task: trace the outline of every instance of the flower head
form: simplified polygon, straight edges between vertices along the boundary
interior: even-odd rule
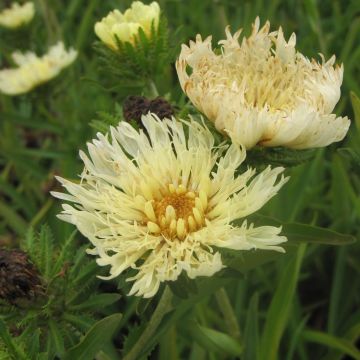
[[[52,192],[55,197],[74,203],[74,205],[64,204],[60,219],[76,225],[80,232],[90,240],[93,246],[88,252],[99,257],[97,261],[99,265],[110,265],[110,279],[116,277],[129,267],[137,271],[136,275],[126,280],[134,282],[130,293],[151,298],[157,291],[161,282],[176,280],[183,270],[191,279],[200,276],[210,276],[224,267],[218,247],[240,250],[263,249],[283,251],[278,245],[287,239],[279,234],[280,228],[268,226],[256,227],[247,224],[246,216],[260,209],[281,187],[287,180],[282,176],[278,179],[284,168],[267,169],[255,177],[255,170],[249,169],[237,177],[236,170],[245,158],[245,151],[237,145],[214,147],[214,138],[207,128],[192,120],[186,123],[167,119],[161,120],[151,113],[142,118],[146,133],[142,129],[138,132],[127,123],[122,122],[107,135],[98,134],[98,138],[88,145],[89,156],[80,151],[80,156],[85,165],[80,184],[62,178],[58,178],[69,194]],[[244,219],[240,228],[233,225],[234,219]]]
[[[338,117],[331,113],[339,99],[343,73],[343,66],[334,66],[335,56],[326,62],[323,57],[321,64],[312,59],[311,61],[295,50],[296,38],[293,33],[287,43],[280,27],[278,31],[269,33],[270,25],[268,21],[260,30],[258,17],[253,26],[252,34],[238,43],[241,30],[233,35],[226,29],[226,39],[220,41],[221,53],[215,53],[212,49],[210,36],[203,41],[199,34],[194,42],[190,42],[189,47],[184,44],[176,66],[181,86],[195,106],[213,122],[218,130],[226,133],[249,149],[259,143],[264,146],[283,146],[298,149],[324,146],[343,139],[351,123],[347,117]],[[191,67],[191,75],[187,72]]]
[[[33,2],[27,2],[20,6],[17,2],[13,2],[11,7],[4,10],[0,12],[0,26],[2,26],[11,29],[15,29],[20,27],[28,23],[33,19],[35,12],[35,8]]]
[[[77,58],[77,51],[73,49],[66,50],[63,43],[60,42],[50,48],[47,54],[43,55],[42,57],[38,57],[35,53],[31,52],[24,53],[16,52],[12,54],[13,61],[19,66],[17,68],[0,70],[0,92],[9,95],[16,95],[25,93],[39,85],[46,82],[55,77],[60,73],[62,69],[70,65]]]
[[[138,34],[140,27],[146,35],[150,34],[153,22],[156,29],[159,24],[160,8],[157,2],[153,2],[149,5],[145,5],[140,1],[134,1],[129,9],[127,9],[123,15],[120,11],[116,9],[111,12],[99,22],[95,23],[95,32],[102,42],[103,42],[112,49],[117,49],[116,37],[123,42],[134,42],[134,37]]]

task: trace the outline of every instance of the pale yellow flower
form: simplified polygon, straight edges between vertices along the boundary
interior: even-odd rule
[[[39,85],[46,82],[55,77],[60,73],[62,69],[70,65],[77,58],[77,51],[73,49],[66,50],[62,42],[59,42],[50,48],[47,54],[43,55],[42,57],[38,57],[35,53],[31,52],[24,53],[18,52],[13,53],[12,56],[13,60],[18,66],[17,68],[0,70],[0,92],[9,95],[19,95],[27,92]]]
[[[219,42],[222,52],[213,52],[211,44],[211,36],[204,40],[198,35],[195,42],[190,42],[190,46],[183,45],[176,66],[181,86],[194,105],[212,121],[218,130],[225,133],[249,149],[259,143],[264,146],[283,146],[296,149],[300,149],[325,146],[343,139],[351,123],[347,117],[339,117],[331,113],[339,99],[343,75],[343,66],[334,66],[335,56],[326,62],[322,56],[322,64],[318,63],[314,60],[310,60],[295,50],[296,38],[293,33],[287,43],[280,27],[278,31],[269,33],[270,25],[268,21],[259,31],[259,19],[257,18],[253,26],[252,34],[240,42],[238,40],[241,30],[233,35],[226,29],[226,39]]]
[[[33,2],[27,2],[20,6],[17,2],[13,2],[10,8],[7,8],[0,12],[0,26],[2,26],[11,29],[15,29],[20,27],[28,23],[33,19],[35,12],[35,8]]]
[[[141,27],[145,34],[149,36],[151,32],[152,23],[154,23],[155,29],[157,28],[159,22],[160,8],[157,2],[153,2],[149,5],[145,5],[140,1],[134,1],[129,9],[127,9],[123,15],[119,10],[116,9],[111,12],[99,22],[95,23],[95,32],[102,42],[103,42],[112,49],[117,49],[116,37],[123,42],[133,42],[136,35]]]
[[[70,194],[54,192],[55,197],[74,203],[74,205],[64,204],[62,213],[59,218],[75,225],[83,235],[89,239],[94,247],[88,253],[98,256],[98,265],[110,265],[110,280],[130,267],[138,272],[127,281],[134,281],[130,294],[151,298],[158,290],[160,283],[166,281],[175,281],[183,270],[191,279],[200,276],[210,276],[224,267],[218,248],[227,248],[239,250],[262,249],[284,251],[278,245],[287,239],[279,235],[281,228],[269,226],[256,227],[246,222],[246,216],[258,210],[275,195],[287,179],[278,176],[283,172],[283,168],[266,169],[255,177],[255,170],[249,169],[238,176],[238,168],[245,158],[245,151],[238,145],[214,147],[214,138],[207,128],[192,120],[187,123],[166,119],[161,121],[152,113],[141,118],[148,136],[142,130],[138,132],[126,122],[122,122],[107,135],[97,134],[98,138],[88,145],[89,156],[80,151],[80,156],[85,165],[80,184],[62,178],[58,179]],[[238,227],[233,225],[234,219],[243,219]]]

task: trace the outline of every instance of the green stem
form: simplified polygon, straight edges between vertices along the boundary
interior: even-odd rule
[[[60,33],[60,27],[54,12],[51,9],[48,5],[46,0],[38,0],[38,3],[44,19],[46,30],[47,30],[48,40],[49,45],[54,43],[59,37]]]
[[[215,2],[218,6],[218,8],[217,12],[220,25],[221,25],[222,31],[229,25],[229,22],[226,13],[224,5],[219,2],[215,1]]]
[[[155,97],[159,96],[159,93],[155,84],[153,80],[149,80],[148,85],[148,92],[150,97]]]
[[[225,321],[229,334],[236,339],[239,340],[241,339],[241,332],[238,324],[237,319],[229,299],[225,289],[224,288],[220,288],[220,289],[216,291],[215,296],[220,309],[225,319]]]
[[[130,351],[129,353],[124,356],[123,360],[136,360],[143,349],[147,343],[151,338],[157,329],[161,322],[164,316],[170,309],[172,294],[171,290],[166,286],[161,298],[147,326],[144,331]]]

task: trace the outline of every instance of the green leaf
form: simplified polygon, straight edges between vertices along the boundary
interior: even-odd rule
[[[341,148],[337,149],[337,151],[340,155],[342,157],[348,160],[358,173],[359,171],[360,173],[360,154],[358,154],[354,149],[347,147],[343,147],[345,148]]]
[[[43,276],[47,279],[49,279],[53,263],[53,237],[52,233],[50,229],[47,225],[42,225],[39,235],[39,244],[38,248],[39,254],[39,267],[41,271]]]
[[[242,360],[254,360],[258,359],[259,345],[259,340],[258,317],[258,309],[259,297],[257,292],[251,297],[249,306],[247,311],[245,332],[244,333],[244,343],[245,345]]]
[[[67,313],[63,314],[63,319],[71,324],[75,327],[83,332],[88,331],[90,327],[94,324],[95,320],[94,319],[84,315],[80,316],[81,315],[75,315]]]
[[[27,225],[24,219],[19,215],[11,208],[4,203],[4,202],[0,201],[0,218],[1,218],[5,219],[9,227],[17,234],[21,236],[25,234],[27,229]]]
[[[24,360],[28,360],[28,358],[23,351],[16,343],[11,336],[4,321],[0,318],[0,337],[3,341],[4,343],[7,347],[9,351],[13,354],[14,358],[15,359]]]
[[[223,262],[226,266],[236,270],[240,272],[245,273],[268,262],[274,261],[281,257],[285,254],[277,252],[266,250],[253,250],[245,252],[238,251],[234,250],[223,249],[219,249],[222,255]],[[293,247],[289,250],[291,251],[295,248]]]
[[[53,348],[54,348],[56,354],[61,357],[64,354],[65,350],[64,344],[64,340],[58,325],[54,320],[50,319],[49,322],[49,334]],[[62,326],[62,324],[59,325]]]
[[[173,281],[169,282],[169,286],[174,295],[178,296],[180,298],[185,299],[189,297],[190,295],[195,294],[197,293],[197,289],[196,282],[189,278],[185,273],[181,273],[181,274],[176,281]]]
[[[59,255],[58,255],[54,265],[53,265],[51,273],[51,277],[55,276],[56,275],[61,271],[63,266],[65,262],[71,258],[72,258],[73,254],[71,254],[71,250],[73,250],[74,240],[76,233],[77,235],[77,230],[74,230],[72,233],[66,240],[63,244],[60,251]]]
[[[360,351],[353,345],[352,345],[350,341],[336,337],[332,335],[324,333],[319,331],[307,330],[302,333],[302,337],[306,340],[310,342],[314,342],[340,351],[345,354],[352,356],[355,360],[360,360]]]
[[[265,147],[257,146],[250,150],[247,154],[247,163],[253,166],[258,167],[263,165],[284,166],[296,166],[313,159],[316,154],[316,149],[297,150],[289,149],[281,147]]]
[[[266,316],[266,321],[261,341],[260,354],[260,360],[274,360],[278,359],[278,350],[281,338],[285,329],[292,304],[299,275],[300,267],[305,252],[306,246],[303,244],[299,246],[295,259],[289,258],[286,266],[283,271],[279,284],[274,295],[269,309]]]
[[[93,359],[97,354],[100,351],[104,348],[104,345],[111,341],[112,338],[118,327],[122,317],[122,314],[113,314],[99,321],[91,327],[79,344],[71,348],[64,356],[64,360],[71,360],[75,359],[80,360],[86,360]]]
[[[358,96],[353,92],[351,90],[350,95],[351,101],[354,113],[355,122],[358,132],[360,132],[360,100]]]
[[[326,228],[322,228],[317,226],[300,223],[284,223],[271,217],[256,214],[248,218],[250,221],[255,223],[256,226],[269,226],[282,227],[281,233],[287,237],[289,245],[304,243],[310,243],[330,245],[345,245],[353,243],[355,239],[352,235],[342,234]]]
[[[226,353],[233,356],[238,356],[242,353],[243,349],[239,342],[230,336],[222,332],[205,327],[200,325],[194,321],[189,321],[186,329],[189,333],[192,338],[201,346],[206,350],[211,351],[222,354]]]
[[[105,294],[101,294],[90,297],[89,299],[77,305],[69,306],[69,309],[73,311],[95,310],[103,309],[104,308],[119,300],[122,296],[120,294],[110,293],[106,294],[105,292]]]
[[[33,333],[28,342],[27,350],[28,348],[28,353],[31,359],[36,359],[40,349],[40,336],[41,332],[40,328],[37,328]]]

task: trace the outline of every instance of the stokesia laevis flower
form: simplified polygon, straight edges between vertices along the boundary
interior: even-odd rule
[[[62,42],[59,42],[50,48],[47,54],[46,54],[39,58],[34,52],[25,52],[27,53],[16,52],[12,54],[12,58],[18,67],[13,69],[6,69],[0,70],[0,92],[9,95],[17,95],[25,93],[31,90],[37,86],[50,80],[58,75],[62,69],[70,65],[77,58],[77,51],[71,48],[67,51]]]
[[[153,2],[149,5],[145,5],[140,1],[134,1],[129,9],[126,10],[123,15],[119,10],[116,9],[111,12],[99,22],[95,23],[95,32],[102,42],[103,42],[109,47],[116,50],[117,46],[116,37],[123,42],[134,42],[134,37],[138,34],[140,27],[148,37],[151,32],[152,23],[154,23],[155,29],[158,27],[160,12],[160,8],[158,2]]]
[[[27,2],[20,6],[17,2],[13,2],[10,8],[7,8],[0,12],[0,26],[2,26],[11,29],[15,29],[27,24],[33,19],[35,12],[35,8],[33,2]]]
[[[233,35],[226,27],[226,39],[220,41],[221,53],[213,52],[211,44],[211,36],[204,40],[198,35],[195,42],[191,41],[189,46],[183,45],[176,67],[181,86],[194,105],[212,121],[218,130],[228,134],[249,149],[258,144],[265,146],[283,146],[296,149],[301,149],[326,146],[334,142],[342,140],[347,133],[350,123],[348,117],[339,117],[331,113],[339,99],[343,75],[343,66],[334,65],[335,59],[334,55],[326,62],[321,54],[322,64],[308,59],[295,49],[296,37],[293,33],[287,43],[284,37],[282,29],[269,33],[270,25],[268,21],[259,31],[259,18],[257,18],[253,26],[252,34],[239,43],[240,30]]]
[[[53,196],[71,202],[76,205],[64,204],[59,218],[75,225],[83,235],[89,239],[94,247],[88,253],[98,256],[97,264],[111,266],[109,279],[116,277],[128,268],[137,269],[136,275],[126,280],[134,282],[130,294],[151,298],[158,290],[161,282],[176,280],[183,270],[191,279],[200,276],[210,276],[224,267],[218,247],[240,250],[261,249],[284,251],[279,245],[287,240],[279,235],[281,228],[269,226],[255,227],[246,221],[246,216],[258,210],[280,189],[287,179],[282,176],[283,168],[268,168],[256,176],[252,168],[238,176],[234,174],[245,157],[245,152],[238,144],[214,148],[214,138],[207,128],[192,120],[187,123],[168,119],[161,120],[151,113],[142,118],[146,133],[142,129],[138,132],[127,123],[122,122],[107,135],[97,134],[98,138],[88,145],[89,156],[80,151],[80,156],[85,165],[80,184],[59,177],[58,179],[70,194],[52,192]],[[244,219],[239,227],[233,225],[234,219]]]

